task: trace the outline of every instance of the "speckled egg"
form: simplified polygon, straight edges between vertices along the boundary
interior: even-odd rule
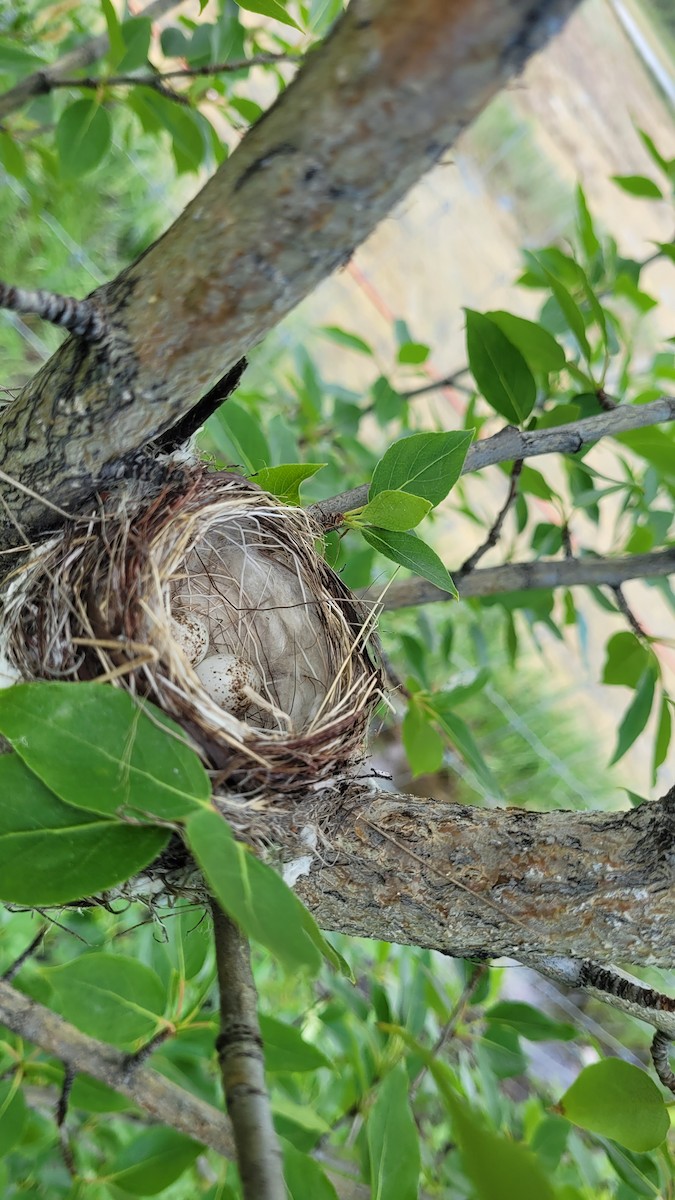
[[[260,690],[261,682],[257,669],[247,660],[226,652],[210,655],[198,664],[195,670],[205,690],[218,706],[238,717],[242,716],[251,705],[251,699],[243,693],[243,688],[247,686],[256,691]]]
[[[177,617],[172,617],[171,622],[172,635],[192,666],[198,666],[206,656],[209,644],[209,633],[206,623],[194,614],[180,613]]]

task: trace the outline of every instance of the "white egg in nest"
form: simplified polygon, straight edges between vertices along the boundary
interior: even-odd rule
[[[195,671],[204,689],[217,705],[237,717],[241,717],[251,705],[251,697],[245,694],[244,688],[248,687],[255,692],[259,692],[261,685],[260,674],[251,662],[227,652],[207,656],[195,667]]]
[[[197,666],[207,655],[210,637],[206,623],[198,617],[189,613],[180,613],[176,616],[171,618],[171,630],[173,638],[185,655],[192,666]]]

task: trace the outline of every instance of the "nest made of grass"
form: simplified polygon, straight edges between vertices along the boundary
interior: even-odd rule
[[[5,602],[0,637],[6,657],[23,679],[104,680],[154,702],[184,727],[212,772],[216,788],[228,808],[256,810],[350,773],[363,756],[368,723],[383,694],[373,637],[373,613],[368,614],[317,552],[318,532],[303,509],[284,505],[239,476],[187,466],[174,472],[171,482],[150,501],[123,495],[107,497],[96,513],[73,520],[16,573]]]

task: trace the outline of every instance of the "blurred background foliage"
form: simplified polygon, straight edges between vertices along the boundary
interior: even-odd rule
[[[490,107],[458,146],[454,169],[441,166],[339,279],[307,302],[256,350],[239,392],[208,422],[200,448],[219,465],[239,465],[248,474],[285,463],[324,464],[300,487],[303,504],[367,482],[387,447],[411,433],[453,428],[489,433],[511,419],[485,369],[485,339],[466,345],[462,305],[485,315],[517,351],[532,401],[522,419],[526,429],[569,423],[618,403],[642,404],[675,390],[675,128],[658,71],[648,76],[629,42],[620,51],[625,74],[610,61],[623,33],[609,0],[592,0],[575,19],[576,61],[566,41]],[[667,1142],[645,1151],[565,1119],[555,1107],[574,1079],[600,1056],[645,1065],[651,1031],[510,965],[458,962],[419,949],[337,939],[354,970],[356,987],[325,970],[317,984],[289,975],[260,953],[256,965],[277,1128],[283,1138],[292,1200],[333,1196],[324,1167],[396,1200],[415,1195],[417,1169],[424,1193],[458,1200],[555,1196],[563,1200],[674,1196],[672,1161]],[[108,29],[109,55],[79,72],[99,79],[97,87],[58,87],[3,116],[0,136],[1,275],[12,283],[83,295],[116,273],[155,239],[293,75],[293,61],[323,36],[342,7],[339,1],[179,4],[155,24],[115,3],[16,1],[0,11],[0,92]],[[674,671],[673,592],[664,579],[627,586],[628,600],[606,588],[510,594],[383,613],[380,633],[392,671],[404,686],[373,732],[372,763],[396,787],[463,803],[551,808],[609,808],[660,795],[673,780],[670,735]],[[160,913],[121,903],[111,911],[0,912],[3,964],[22,954],[44,919],[46,936],[15,978],[18,986],[104,1039],[132,990],[146,1018],[118,1042],[133,1050],[167,1018],[176,1032],[152,1055],[152,1065],[192,1093],[221,1106],[215,1058],[215,973],[207,919],[188,904]],[[74,1084],[67,1123],[75,1174],[58,1153],[53,1111],[64,1068],[8,1033],[0,1039],[0,1179],[4,1194],[115,1200],[138,1194],[228,1200],[239,1195],[235,1168],[175,1133],[150,1126],[124,1099],[82,1076]],[[642,430],[581,455],[527,463],[497,546],[485,562],[642,553],[671,545],[675,466],[673,429]],[[461,480],[422,529],[452,573],[483,540],[507,495],[510,464]],[[536,71],[584,87],[587,70],[604,82],[617,73],[602,110],[584,110],[597,153],[582,191],[537,111]],[[441,270],[404,290],[375,280],[369,255],[418,230],[421,258],[431,204],[436,242],[453,220],[470,249],[451,288]],[[6,399],[50,356],[62,335],[30,318],[5,313],[0,329]],[[327,538],[326,555],[350,586],[369,592],[396,570],[354,530]],[[675,28],[668,0],[647,0],[629,11],[672,80]],[[78,994],[77,960],[101,953],[116,978],[93,1016]],[[262,55],[279,56],[270,64],[142,85],[134,77]],[[494,221],[477,240],[462,224],[463,204],[482,212],[489,200]],[[382,1120],[406,1152],[403,1168],[382,1145]],[[643,974],[661,991],[674,981],[654,970]],[[438,315],[434,330],[420,314],[427,302]],[[626,109],[617,139],[612,104]],[[463,1097],[468,1124],[453,1107],[452,1095]],[[414,274],[416,241],[410,241],[406,269]],[[594,198],[616,196],[596,216]],[[501,255],[509,238],[516,258]]]

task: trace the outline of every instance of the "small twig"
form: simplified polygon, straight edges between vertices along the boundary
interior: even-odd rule
[[[522,470],[523,460],[519,459],[514,462],[510,475],[510,484],[506,499],[484,541],[463,563],[456,574],[455,579],[465,576],[472,571],[483,556],[497,544],[505,519],[517,496],[518,480]]]
[[[98,307],[89,300],[80,301],[74,298],[42,290],[28,290],[0,282],[0,307],[16,312],[33,314],[89,342],[97,342],[103,340],[107,332],[104,318]]]
[[[404,392],[399,393],[403,399],[410,400],[429,393],[433,391],[449,388],[471,395],[475,389],[467,385],[458,382],[459,378],[468,372],[469,368],[464,367],[443,378],[438,380],[434,380]]]
[[[64,1064],[65,1068],[64,1078],[57,1102],[55,1116],[59,1137],[60,1149],[65,1166],[72,1178],[77,1178],[77,1170],[72,1146],[68,1136],[65,1124],[67,1116],[70,1095],[76,1074],[72,1067]]]
[[[2,980],[9,982],[14,978],[24,964],[36,951],[40,946],[48,929],[47,925],[41,927],[31,942],[6,970],[1,976]]]
[[[489,961],[479,964],[470,980],[466,983],[439,1036],[431,1052],[434,1059],[438,1056],[446,1043],[453,1034],[479,984],[489,968]],[[409,1097],[413,1100],[428,1069],[426,1063],[420,1070],[410,1086]]]
[[[648,641],[648,636],[634,614],[627,601],[620,585],[614,585],[611,588],[617,603],[618,608],[625,618],[638,639],[643,643]]]
[[[173,1026],[167,1025],[161,1029],[138,1050],[127,1056],[127,1066],[132,1068],[145,1063],[157,1047],[164,1043],[167,1039],[175,1033]]]
[[[663,1086],[675,1094],[675,1074],[671,1068],[669,1056],[673,1045],[673,1040],[661,1031],[656,1031],[651,1046],[651,1056],[655,1070]]]
[[[663,397],[650,403],[642,405],[621,405],[611,411],[561,426],[523,432],[512,426],[506,426],[491,437],[474,442],[469,448],[461,474],[470,473],[498,463],[556,453],[578,454],[585,446],[593,444],[605,437],[675,420],[675,397]],[[331,528],[335,528],[339,516],[368,502],[368,485],[364,485],[311,505],[307,510],[320,524],[329,519]]]
[[[263,1050],[257,1011],[257,996],[251,968],[248,942],[234,923],[213,900],[212,905],[217,969],[220,994],[220,1033],[216,1043],[228,1113],[232,1124],[238,1166],[244,1200],[287,1200],[280,1151],[272,1120],[269,1097],[265,1083]]]
[[[50,91],[61,88],[82,88],[92,90],[113,86],[145,86],[153,88],[161,88],[164,81],[171,79],[206,77],[219,74],[238,72],[258,65],[273,65],[284,62],[299,64],[302,60],[302,56],[291,52],[261,53],[244,58],[218,63],[192,67],[180,68],[140,75],[126,74],[92,77],[47,79],[45,83],[44,91]],[[176,93],[169,93],[172,99],[178,98]]]

